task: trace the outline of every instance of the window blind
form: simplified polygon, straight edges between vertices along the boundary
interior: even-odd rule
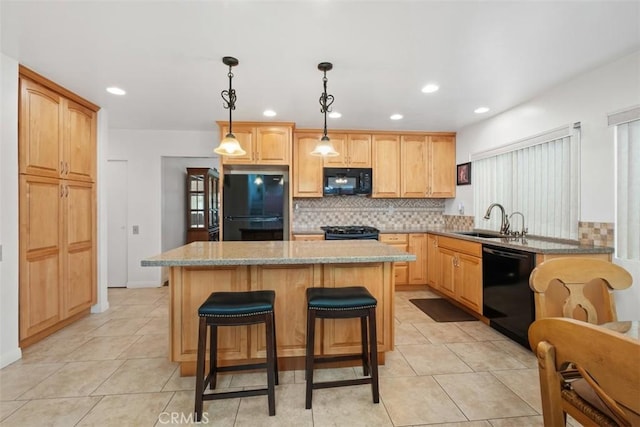
[[[618,124],[615,129],[616,153],[616,255],[619,259],[640,261],[640,119],[634,121]]]
[[[472,180],[474,188],[475,227],[498,230],[500,226],[500,217],[497,212],[491,214],[491,220],[484,219],[487,207],[492,203],[500,203],[508,213],[519,211],[524,215],[529,234],[572,239],[578,239],[579,191],[579,150],[580,126],[577,124],[571,127],[563,127],[564,132],[557,129],[545,134],[554,139],[550,140],[539,135],[530,139],[507,145],[511,150],[500,148],[487,155],[488,152],[473,155]],[[510,221],[512,230],[520,231],[522,227],[521,217],[515,215]]]

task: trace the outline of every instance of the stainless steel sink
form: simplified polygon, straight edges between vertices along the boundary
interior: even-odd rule
[[[495,233],[491,233],[475,231],[461,231],[459,232],[454,232],[454,234],[464,235],[469,236],[483,238],[500,238],[505,237]]]

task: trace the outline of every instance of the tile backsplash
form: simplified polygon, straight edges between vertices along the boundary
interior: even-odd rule
[[[367,225],[382,229],[405,228],[418,228],[444,226],[444,199],[375,199],[366,197],[348,196],[342,197],[306,198],[297,198],[293,200],[294,205],[292,222],[293,230],[313,228],[328,225]]]
[[[579,222],[578,227],[579,227],[578,234],[580,243],[583,244],[598,246],[605,246],[614,247],[614,223],[594,222]]]
[[[452,215],[444,215],[444,223],[445,227],[449,229],[460,230],[470,229],[474,228],[474,216]]]

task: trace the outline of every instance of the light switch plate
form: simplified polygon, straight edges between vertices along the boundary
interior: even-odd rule
[[[133,225],[132,229],[132,233],[135,235],[138,235],[139,233],[139,226],[137,225]]]

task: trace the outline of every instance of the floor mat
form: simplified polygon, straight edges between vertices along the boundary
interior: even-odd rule
[[[445,299],[439,298],[430,298],[428,299],[410,299],[410,301],[426,314],[432,318],[437,322],[449,322],[472,321],[479,320]]]

